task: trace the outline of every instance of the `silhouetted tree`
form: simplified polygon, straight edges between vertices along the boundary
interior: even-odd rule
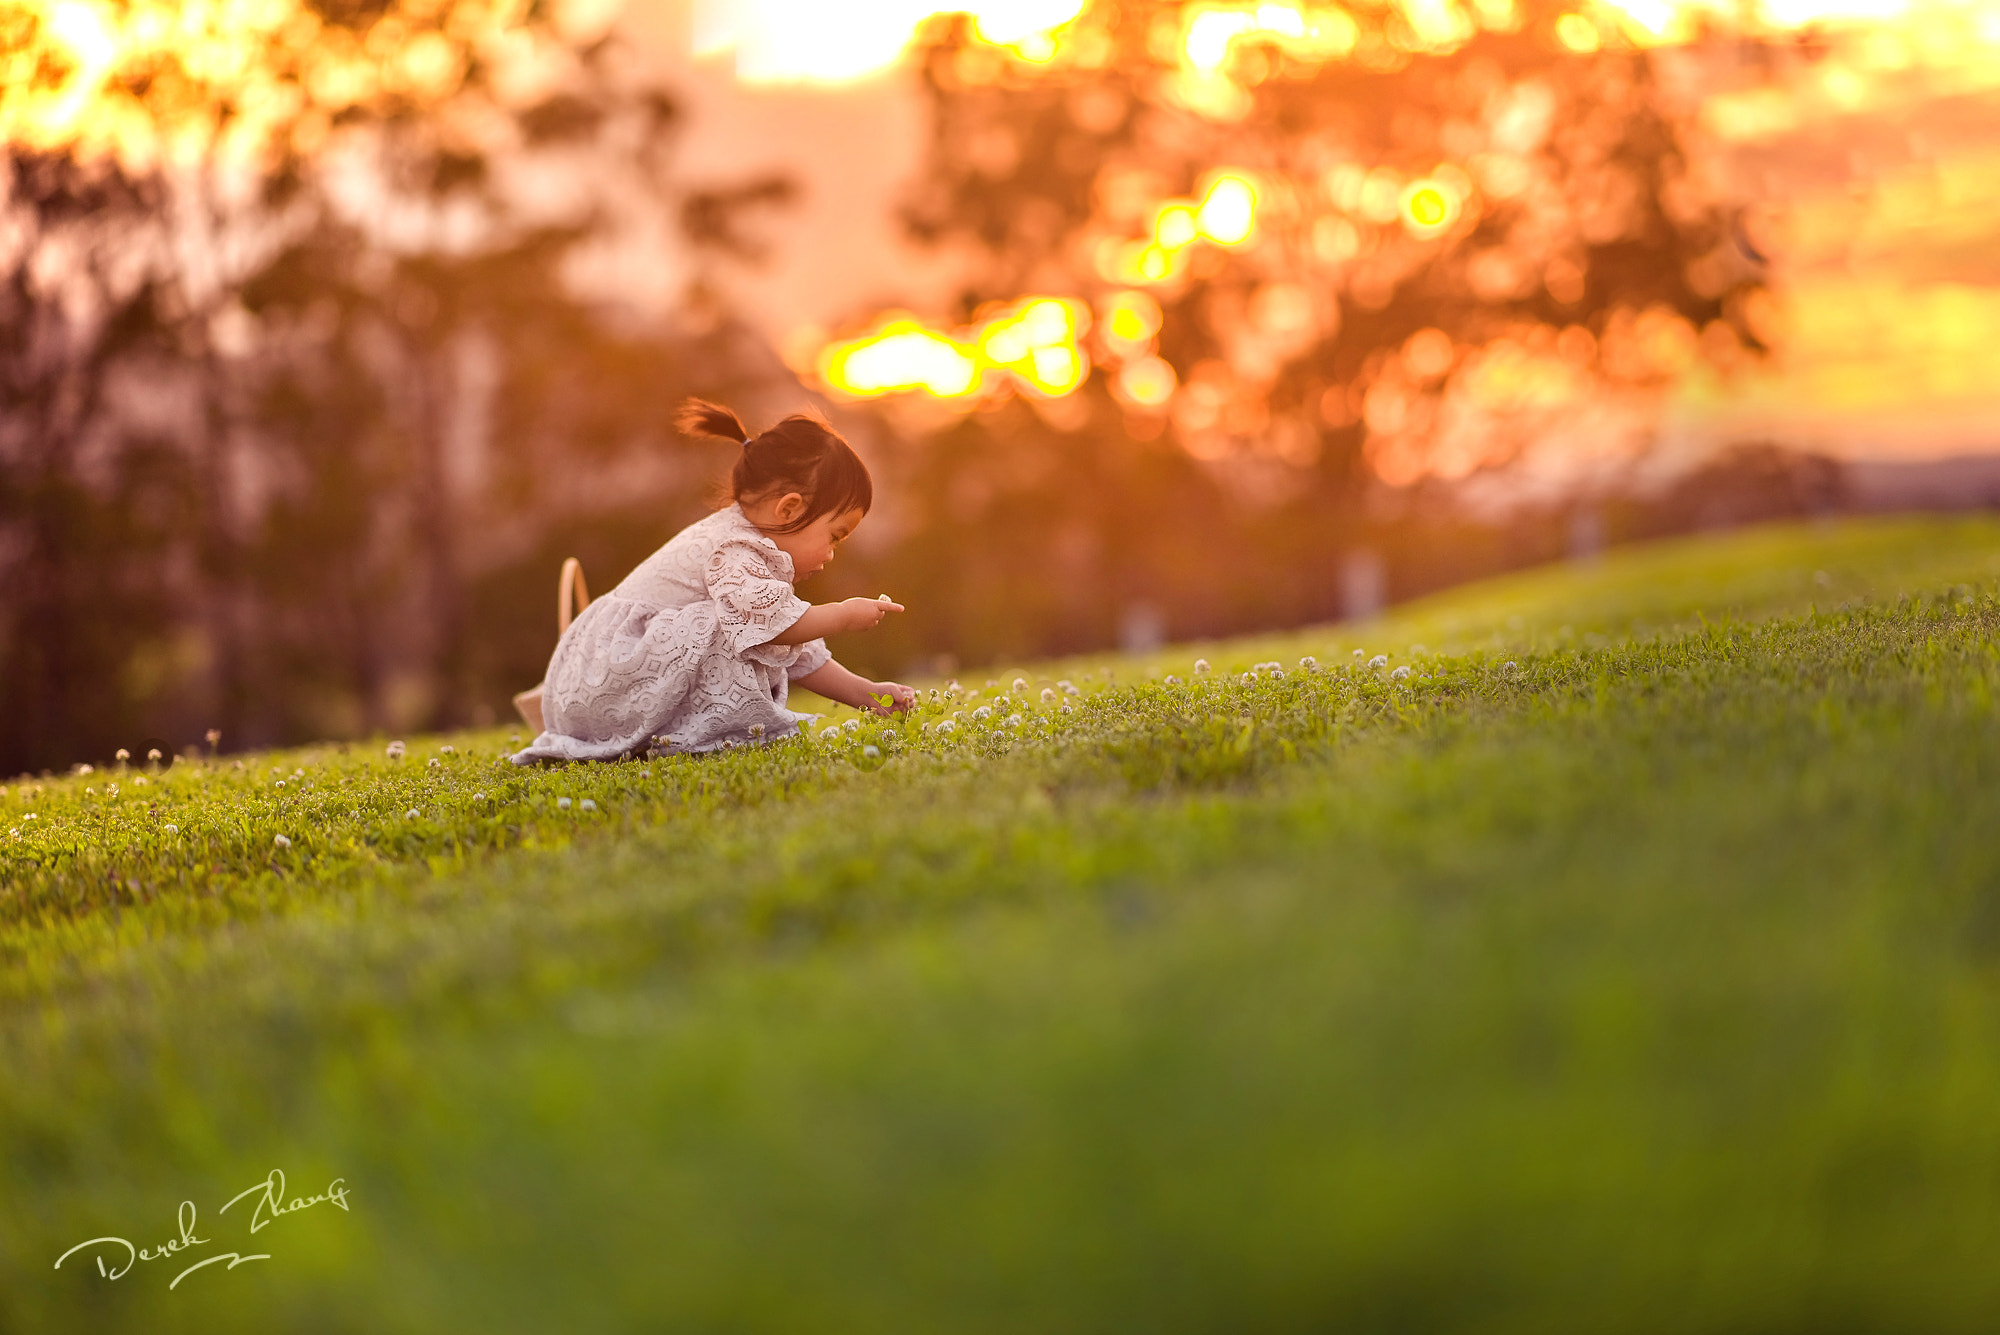
[[[1760,260],[1688,137],[1710,46],[1647,50],[1567,7],[1544,3],[1268,7],[1098,0],[1040,63],[1011,58],[954,20],[934,29],[920,71],[932,112],[932,151],[906,212],[916,238],[977,249],[957,316],[1033,292],[1084,296],[1099,310],[1092,381],[1061,401],[1014,398],[970,414],[906,461],[916,523],[892,560],[869,573],[942,615],[911,620],[906,655],[951,647],[975,659],[1138,638],[1210,634],[1339,615],[1342,562],[1359,546],[1387,554],[1391,594],[1402,595],[1467,562],[1396,550],[1402,542],[1450,541],[1428,482],[1505,464],[1557,431],[1642,434],[1649,395],[1696,362],[1757,356],[1748,303],[1762,283]],[[1255,232],[1241,244],[1202,241],[1187,214],[1226,176],[1255,190]],[[1119,341],[1105,327],[1122,291],[1140,311],[1157,302],[1158,333]]]

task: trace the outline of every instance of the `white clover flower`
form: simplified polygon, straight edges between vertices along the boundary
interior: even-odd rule
[[[277,834],[274,838],[274,846],[277,848],[291,848],[292,842],[285,834]]]
[[[1204,658],[1198,658],[1193,665],[1194,672],[1198,674],[1208,674],[1211,670],[1210,663]]]
[[[27,821],[38,820],[38,813],[29,812],[22,818]]]
[[[1028,683],[1025,678],[1016,677],[1011,684],[1010,690],[1014,692],[1020,692],[1027,689]]]
[[[94,767],[89,764],[85,763],[74,766],[73,773],[80,776],[94,773]]]
[[[570,808],[572,804],[571,798],[565,796],[557,798],[557,806],[559,810],[566,810]]]
[[[1518,664],[1512,660],[1502,663],[1501,671],[1504,673],[1511,673],[1518,670]]]
[[[938,723],[936,729],[939,734],[947,735],[956,731],[956,724],[953,719],[947,718]]]
[[[860,726],[860,718],[848,718],[842,725],[845,731],[850,732],[857,730]]]
[[[452,745],[446,744],[439,747],[440,754],[447,755],[455,754],[455,749]]]
[[[419,819],[421,814],[419,809],[415,808],[411,808],[405,812],[405,820],[415,820]]]
[[[510,743],[514,745],[520,745],[522,740],[521,735],[516,732],[510,735]]]
[[[585,798],[580,802],[580,810],[589,812],[598,810],[596,802],[593,799]]]
[[[387,751],[387,757],[392,760],[398,760],[404,757],[405,751],[405,744],[399,739],[388,744]]]
[[[1069,714],[1074,712],[1072,707],[1069,703],[1065,702],[1059,708],[1059,712],[1063,714]]]
[[[1080,696],[1080,690],[1072,681],[1065,679],[1057,682],[1057,689],[1070,696]]]
[[[982,720],[991,716],[992,710],[989,706],[981,705],[972,711],[972,718]]]
[[[748,732],[752,738],[761,738],[765,735],[766,725],[759,723],[749,725]]]
[[[122,747],[115,752],[115,759],[122,763],[130,760],[130,751]]]
[[[642,768],[639,772],[639,777],[644,778],[648,778],[652,777],[652,771],[648,768]]]
[[[170,823],[163,825],[162,829],[165,833],[172,834],[179,834],[179,826]]]
[[[1387,665],[1388,659],[1386,654],[1378,654],[1368,660],[1367,666],[1371,669],[1378,669]]]
[[[1352,651],[1352,655],[1355,659],[1359,660],[1364,658],[1366,652],[1362,649],[1358,648]]]
[[[1319,660],[1308,654],[1299,660],[1299,666],[1309,672],[1319,672]]]
[[[147,759],[152,762],[158,762],[162,757],[162,752],[157,748],[150,748],[147,753]]]
[[[1040,693],[1040,699],[1043,704],[1049,704],[1053,703],[1058,699],[1055,689],[1044,687]]]
[[[427,761],[427,768],[432,769],[436,769],[441,768],[441,761],[434,756]]]
[[[279,788],[286,787],[284,779],[279,779],[274,782],[274,787]]]
[[[1402,680],[1408,678],[1411,673],[1411,668],[1407,665],[1402,665],[1394,669],[1390,674],[1391,679],[1398,680]]]
[[[1178,685],[1183,684],[1181,678],[1172,674],[1168,674],[1164,679],[1164,684],[1171,685]]]
[[[486,800],[487,794],[483,792],[478,792],[473,795],[473,801],[482,801]]]
[[[862,754],[864,758],[873,759],[879,759],[881,756],[881,752],[877,746],[871,745],[864,745],[862,749]]]

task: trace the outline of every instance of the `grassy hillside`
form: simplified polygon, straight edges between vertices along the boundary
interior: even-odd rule
[[[721,756],[518,773],[498,762],[507,731],[369,744],[13,782],[0,798],[0,1165],[0,1330],[941,1330],[1990,1328],[2000,1309],[1991,1253],[2000,1236],[2000,787],[2000,524],[1903,522],[1745,533],[1521,576],[1413,604],[1378,624],[981,674],[910,717]],[[253,1235],[236,1195],[280,1167],[301,1200],[342,1177],[349,1197],[280,1216]],[[191,1199],[202,1242],[113,1278],[122,1248],[64,1249],[107,1234],[162,1245]],[[187,1273],[189,1261],[232,1251],[269,1257]]]

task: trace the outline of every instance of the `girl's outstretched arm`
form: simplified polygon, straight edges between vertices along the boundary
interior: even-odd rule
[[[916,695],[913,688],[899,683],[870,681],[855,674],[835,661],[829,660],[823,666],[795,679],[795,683],[830,700],[882,714],[902,711],[910,707]]]
[[[881,598],[856,597],[833,603],[812,605],[803,616],[769,642],[780,645],[802,644],[834,634],[873,629],[888,613],[904,611],[903,605]]]

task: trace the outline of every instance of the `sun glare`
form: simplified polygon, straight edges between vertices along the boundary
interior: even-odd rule
[[[875,396],[892,392],[921,390],[938,397],[957,397],[970,393],[976,381],[978,368],[973,352],[952,338],[927,329],[912,319],[890,320],[869,338],[829,348],[822,356],[821,371],[824,380],[845,392],[857,396]]]
[[[1087,0],[970,0],[958,5],[929,3],[925,0],[877,0],[865,5],[841,5],[822,0],[706,0],[695,12],[695,53],[702,56],[734,54],[737,77],[746,84],[842,84],[879,74],[895,66],[927,20],[939,14],[964,13],[972,19],[975,38],[1030,63],[1045,63],[1056,56],[1058,34],[1082,14]]]
[[[1347,55],[1358,38],[1358,26],[1346,11],[1334,6],[1302,7],[1271,3],[1253,4],[1194,4],[1185,11],[1182,53],[1189,68],[1199,76],[1214,76],[1222,71],[1237,44],[1261,41],[1307,61],[1322,61]]]
[[[968,329],[946,334],[908,316],[897,316],[862,338],[831,344],[820,354],[819,377],[837,392],[854,397],[875,397],[891,393],[920,391],[938,399],[969,399],[994,393],[1012,385],[1049,398],[1068,394],[1083,384],[1088,368],[1077,342],[1089,325],[1089,314],[1080,302],[1040,296],[998,308]]]

